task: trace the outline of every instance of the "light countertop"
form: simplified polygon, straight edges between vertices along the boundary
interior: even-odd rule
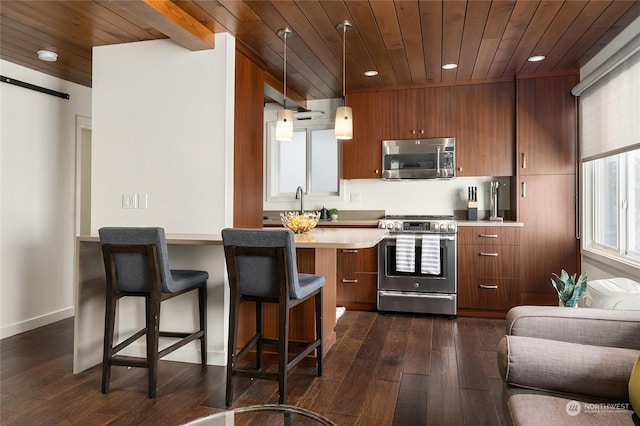
[[[522,227],[525,225],[521,222],[507,221],[498,221],[480,220],[476,221],[460,220],[456,220],[457,226],[460,227],[478,227],[482,226],[484,227],[488,226],[507,227]]]
[[[306,233],[300,234],[295,234],[294,238],[297,248],[365,248],[374,247],[387,235],[388,231],[375,228],[337,228],[315,228]],[[190,245],[222,245],[222,238],[220,234],[184,234],[166,233],[167,244]],[[76,239],[80,242],[99,242],[99,238],[96,234],[89,236],[81,236]]]
[[[347,227],[351,226],[356,227],[377,227],[379,219],[340,219],[336,221],[327,220],[323,220],[319,221],[317,227]],[[282,226],[281,220],[279,219],[265,219],[262,224],[266,227],[273,227]]]

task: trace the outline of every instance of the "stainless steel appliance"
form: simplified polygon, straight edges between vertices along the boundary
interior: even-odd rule
[[[379,245],[378,254],[378,271],[377,310],[382,311],[434,314],[457,315],[457,262],[456,258],[457,244],[456,238],[457,226],[452,216],[388,216],[379,221],[379,228],[389,229],[390,233]]]
[[[498,215],[499,211],[499,188],[502,184],[498,181],[492,181],[490,184],[491,197],[490,198],[490,212],[489,221],[501,221],[504,219]]]
[[[392,140],[382,140],[382,178],[389,180],[412,179],[450,179],[455,177],[456,156],[455,149],[456,138],[434,138],[432,139]]]

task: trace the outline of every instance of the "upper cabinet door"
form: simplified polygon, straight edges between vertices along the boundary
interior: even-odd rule
[[[382,129],[385,121],[385,109],[381,107],[386,103],[387,92],[368,92],[349,95],[347,99],[347,105],[351,106],[353,115],[353,139],[341,141],[343,169],[342,175],[343,179],[357,179],[380,178],[381,174],[380,170],[382,161],[381,154]]]
[[[518,145],[516,162],[520,175],[563,174],[574,174],[576,169],[577,131],[577,104],[576,99],[571,93],[571,89],[578,81],[578,75],[520,79],[517,83],[517,137]]]
[[[457,126],[456,130],[457,170],[457,176],[515,176],[514,162],[515,136],[515,89],[513,81],[497,83],[455,86],[456,107],[455,114]]]

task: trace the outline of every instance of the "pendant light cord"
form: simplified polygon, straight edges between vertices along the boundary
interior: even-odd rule
[[[346,51],[346,34],[347,24],[343,25],[343,55],[342,59],[343,65],[343,85],[342,100],[343,106],[346,106]]]
[[[284,83],[284,91],[283,108],[286,109],[286,100],[287,78],[287,38],[288,32],[287,34],[286,28],[283,35],[284,41],[284,79],[283,77]]]

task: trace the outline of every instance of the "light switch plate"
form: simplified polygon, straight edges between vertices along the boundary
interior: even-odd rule
[[[142,209],[147,209],[148,205],[148,194],[146,193],[138,193],[137,195],[137,199],[138,205],[137,203],[137,208]]]
[[[136,209],[137,207],[137,194],[135,193],[123,193],[122,196],[122,208],[125,209]]]

